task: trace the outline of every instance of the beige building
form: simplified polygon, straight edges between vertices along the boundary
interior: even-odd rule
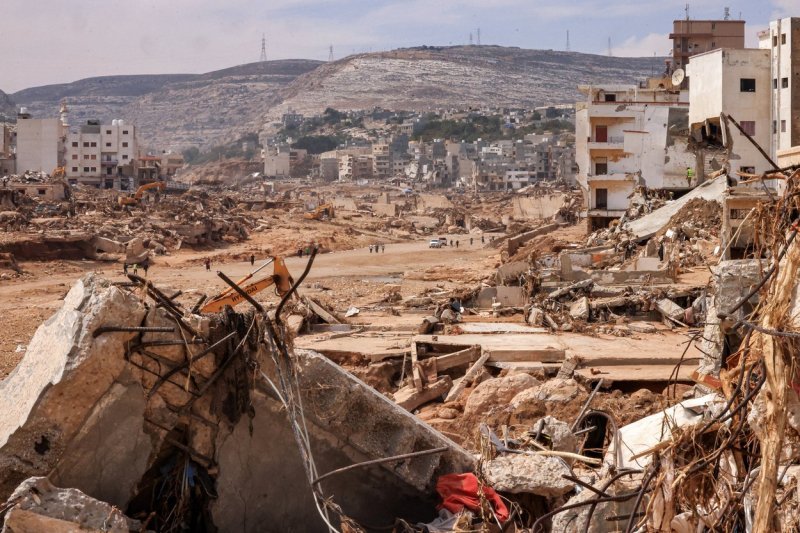
[[[372,145],[372,155],[373,167],[372,172],[374,177],[378,179],[386,179],[392,176],[391,153],[390,155],[389,145],[385,143],[376,143]]]
[[[0,176],[14,174],[16,169],[14,151],[12,144],[12,140],[15,134],[11,124],[4,123],[0,123]]]
[[[280,151],[268,153],[265,156],[264,174],[268,177],[277,177],[288,178],[290,175],[290,155],[288,151]]]
[[[587,205],[587,222],[590,230],[604,227],[627,211],[631,194],[637,186],[681,192],[698,185],[698,176],[689,177],[695,170],[695,155],[688,149],[688,99],[686,93],[658,87],[619,85],[580,86],[579,90],[587,96],[586,101],[576,103],[576,128],[575,159],[578,169],[576,180],[583,190]]]
[[[18,115],[16,129],[16,173],[21,174],[27,171],[35,171],[51,173],[62,164],[64,151],[64,142],[67,130],[59,118],[35,119],[23,108]]]
[[[673,21],[673,30],[669,37],[673,40],[672,57],[672,69],[685,69],[691,56],[721,48],[745,48],[745,20],[697,20],[686,19]]]
[[[67,179],[71,185],[78,184],[108,189],[123,189],[130,190],[134,185],[133,181],[136,174],[135,160],[138,154],[138,150],[135,126],[124,121],[114,119],[111,124],[102,124],[96,120],[91,120],[67,135],[66,144],[65,166]]]

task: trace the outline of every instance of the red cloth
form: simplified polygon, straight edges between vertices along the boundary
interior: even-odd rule
[[[470,510],[477,511],[480,507],[479,489],[480,485],[476,476],[470,472],[465,474],[449,474],[441,476],[437,479],[436,489],[443,501],[436,509],[446,509],[453,513],[458,513],[465,507]],[[509,510],[494,489],[483,485],[483,494],[492,505],[497,518],[502,523],[509,519]]]

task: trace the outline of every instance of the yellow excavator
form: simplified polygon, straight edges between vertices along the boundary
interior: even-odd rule
[[[65,167],[61,166],[60,167],[56,167],[51,174],[52,179],[53,178],[63,178],[66,176],[66,172]]]
[[[276,293],[280,296],[285,295],[291,288],[293,281],[282,257],[276,256],[271,259],[254,271],[235,283],[246,293],[252,296],[274,285]],[[204,313],[213,313],[218,312],[226,305],[233,307],[244,301],[243,297],[232,288],[228,288],[206,302],[200,310]],[[248,283],[255,275],[269,264],[274,264],[272,275]]]
[[[304,218],[310,220],[321,220],[334,218],[335,214],[335,210],[333,204],[327,203],[329,204],[322,204],[312,211],[308,212],[304,214]]]
[[[139,187],[133,195],[127,196],[118,196],[117,200],[119,205],[124,206],[134,206],[139,204],[145,192],[154,189],[160,190],[160,192],[164,192],[166,188],[166,182],[152,182]]]

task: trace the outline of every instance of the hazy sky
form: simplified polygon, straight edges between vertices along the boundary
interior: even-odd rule
[[[667,55],[671,46],[667,38],[673,18],[683,18],[686,0],[185,0],[0,0],[0,89],[10,93],[23,88],[102,75],[154,73],[200,73],[254,61],[259,59],[262,33],[266,33],[268,59],[303,58],[326,60],[330,44],[337,59],[352,53],[421,45],[467,44],[470,31],[480,27],[482,43],[541,49],[565,49],[567,29],[572,51],[606,54],[610,35],[613,55]],[[773,18],[800,14],[800,0],[707,0],[691,2],[691,18],[722,18],[724,5],[730,7],[733,19],[741,15],[747,22],[748,44],[755,46],[757,33]]]

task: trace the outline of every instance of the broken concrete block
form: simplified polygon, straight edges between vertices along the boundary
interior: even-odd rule
[[[579,298],[570,305],[570,309],[569,311],[570,317],[576,320],[588,320],[590,315],[590,308],[589,301],[588,297],[584,297]]]
[[[578,439],[573,433],[569,425],[551,416],[547,416],[533,424],[532,431],[539,433],[541,427],[541,435],[547,438],[550,442],[550,449],[557,451],[575,453],[578,448]],[[569,462],[571,460],[565,459]]]
[[[570,470],[564,461],[559,458],[540,455],[518,454],[508,454],[496,458],[488,462],[485,467],[486,479],[495,490],[514,493],[528,493],[550,498],[560,497],[574,489],[576,484],[562,477],[570,474]]]
[[[132,415],[142,404],[142,389],[128,370],[124,357],[125,345],[135,334],[116,332],[93,336],[94,331],[103,325],[140,326],[145,315],[145,307],[138,298],[90,274],[76,283],[66,296],[61,309],[38,328],[20,365],[0,385],[0,495],[7,496],[23,478],[45,474],[76,461],[89,460],[102,467],[108,476],[95,476],[90,487],[95,496],[118,506],[124,506],[138,483],[151,450],[148,439],[141,439],[142,419]],[[101,411],[109,408],[113,412],[118,408],[121,415],[129,408],[131,416],[116,420],[106,419]],[[97,434],[115,445],[100,447],[89,442]],[[89,492],[87,488],[76,483],[68,484]],[[112,475],[118,469],[126,475]]]
[[[534,307],[530,309],[527,319],[528,324],[532,326],[538,327],[543,325],[544,317],[544,312],[538,308]]]
[[[74,488],[56,488],[46,477],[32,477],[22,482],[9,498],[7,503],[10,507],[6,513],[2,533],[72,533],[77,531],[91,533],[125,533],[142,530],[142,524],[125,516],[119,509],[108,503],[99,501]]]
[[[634,332],[641,333],[654,333],[658,330],[655,326],[647,322],[635,321],[627,324],[628,329]]]
[[[674,302],[666,298],[656,301],[656,308],[663,316],[668,317],[674,320],[683,321],[684,315],[684,309]]]

